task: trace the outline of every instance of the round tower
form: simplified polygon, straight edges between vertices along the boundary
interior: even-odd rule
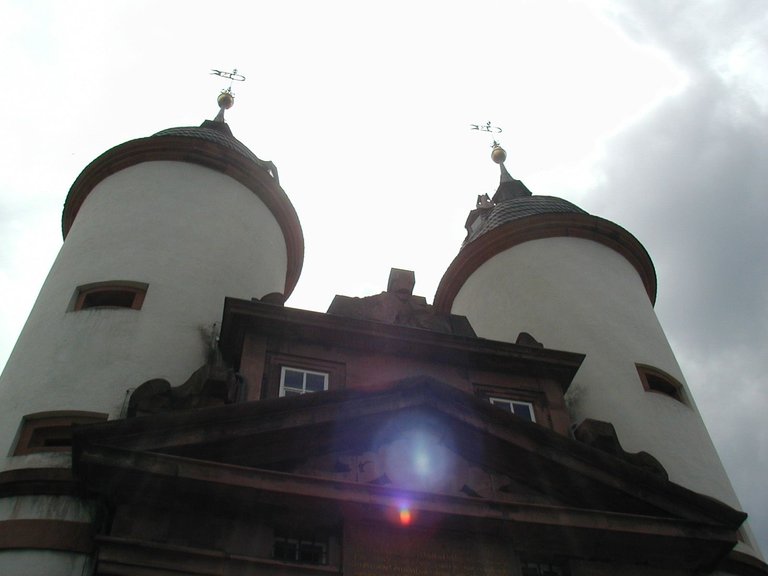
[[[663,465],[671,481],[739,508],[738,500],[712,443],[677,362],[654,311],[656,277],[651,258],[635,237],[617,224],[589,214],[568,201],[556,197],[535,196],[504,168],[505,152],[496,145],[492,158],[501,165],[501,182],[493,198],[482,196],[466,221],[467,235],[460,251],[443,276],[433,303],[439,310],[468,317],[478,336],[515,343],[520,332],[528,332],[548,347],[587,354],[566,396],[571,417],[576,426],[588,419],[612,423],[625,452],[648,452]]]
[[[72,185],[64,206],[62,222],[64,242],[0,379],[0,440],[3,452],[0,470],[0,500],[0,530],[20,529],[4,522],[49,522],[51,542],[39,542],[36,551],[20,540],[20,549],[0,550],[0,573],[81,574],[89,552],[78,545],[78,530],[87,532],[93,515],[89,504],[68,495],[70,458],[65,439],[71,425],[118,417],[126,410],[128,392],[150,379],[164,379],[176,387],[207,361],[215,342],[225,297],[258,298],[275,292],[287,299],[301,274],[304,247],[300,223],[292,204],[280,186],[275,165],[261,160],[231,134],[222,112],[233,104],[230,98],[219,98],[220,115],[198,127],[173,128],[114,147],[89,164]],[[37,479],[36,496],[6,490],[13,479]]]

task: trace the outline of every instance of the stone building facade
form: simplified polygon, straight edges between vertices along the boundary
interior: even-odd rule
[[[299,218],[280,184],[274,164],[259,159],[233,136],[222,115],[197,127],[175,128],[117,146],[92,162],[73,184],[64,207],[62,248],[0,380],[0,439],[5,451],[0,470],[0,573],[5,575],[344,574],[348,576],[423,575],[768,574],[679,367],[653,311],[656,281],[651,257],[630,233],[559,198],[536,196],[506,172],[502,149],[493,150],[503,174],[495,197],[481,196],[466,223],[467,239],[443,278],[433,304],[413,294],[414,272],[392,269],[385,292],[362,298],[336,296],[326,314],[284,306],[300,275],[304,248]]]

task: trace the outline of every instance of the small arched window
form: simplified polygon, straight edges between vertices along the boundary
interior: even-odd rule
[[[94,308],[125,308],[137,310],[141,309],[146,293],[148,285],[143,283],[124,281],[109,281],[79,286],[76,291],[74,304],[72,309],[76,311]]]
[[[638,364],[636,365],[642,384],[646,391],[659,393],[670,397],[684,404],[686,403],[683,385],[670,375],[656,368],[645,365]]]
[[[49,411],[25,415],[22,420],[15,445],[12,452],[13,456],[38,452],[67,451],[71,450],[73,426],[95,423],[107,420],[108,415],[104,413],[77,411]]]

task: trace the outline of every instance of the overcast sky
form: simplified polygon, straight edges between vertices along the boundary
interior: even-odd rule
[[[768,431],[764,414],[768,404],[768,259],[764,227],[768,212],[768,4],[764,0],[595,2],[560,1],[386,2],[106,2],[0,1],[0,60],[3,86],[0,113],[0,269],[4,305],[0,312],[0,365],[4,364],[61,243],[60,210],[72,181],[91,160],[114,145],[173,126],[196,125],[216,113],[215,97],[224,84],[207,71],[237,67],[248,79],[235,87],[237,103],[226,115],[235,135],[261,158],[274,161],[302,222],[307,247],[303,273],[289,306],[325,311],[335,293],[361,297],[383,291],[391,266],[416,271],[416,293],[432,299],[441,275],[461,246],[464,221],[478,194],[495,191],[499,169],[489,161],[490,140],[468,126],[489,121],[502,127],[508,169],[536,194],[561,196],[628,229],[645,245],[655,263],[659,282],[657,312],[763,550],[768,552]]]

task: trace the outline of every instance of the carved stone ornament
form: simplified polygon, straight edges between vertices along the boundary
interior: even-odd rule
[[[152,379],[143,383],[133,391],[129,400],[127,416],[131,417],[228,404],[236,402],[242,391],[242,383],[239,377],[230,369],[207,363],[192,374],[184,384],[173,388],[166,379]]]
[[[360,298],[336,295],[328,310],[329,314],[429,330],[436,332],[469,336],[476,336],[466,317],[438,312],[433,306],[428,304],[424,297],[412,295],[415,280],[414,272],[392,268],[390,274],[387,291],[371,296]]]
[[[631,453],[624,451],[619,442],[615,428],[611,423],[592,419],[585,419],[574,431],[574,438],[592,447],[599,449],[667,480],[668,474],[660,462],[650,454],[646,452]]]

